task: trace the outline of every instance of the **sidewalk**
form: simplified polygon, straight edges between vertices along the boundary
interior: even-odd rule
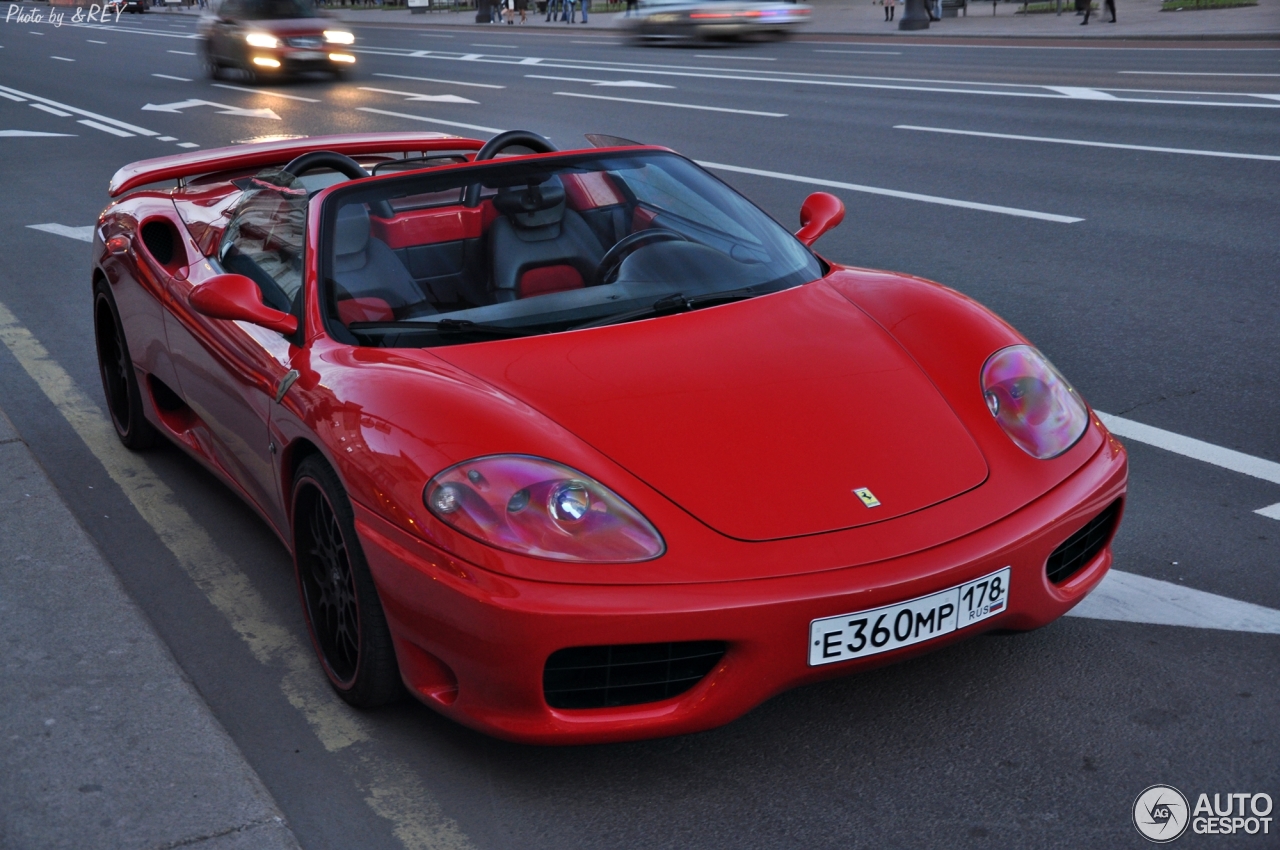
[[[203,702],[64,503],[4,413],[0,412],[0,618],[5,624],[4,686],[0,690],[0,725],[6,737],[0,750],[0,848],[33,848],[192,848],[196,850],[297,850],[298,845],[271,796]]]
[[[1111,25],[1105,12],[1092,16],[1088,27],[1081,27],[1071,0],[1065,0],[1062,16],[1051,13],[1020,15],[1021,3],[1005,2],[994,4],[972,0],[967,15],[932,23],[927,30],[904,32],[883,20],[883,7],[866,0],[807,0],[813,7],[812,23],[796,31],[801,37],[830,35],[923,38],[943,37],[1113,39],[1280,39],[1280,0],[1259,0],[1258,6],[1163,12],[1159,0],[1116,0],[1118,22]],[[544,16],[530,14],[527,25],[475,24],[475,11],[413,14],[406,9],[361,9],[339,8],[331,11],[349,24],[428,27],[467,26],[482,30],[567,32],[618,30],[624,21],[622,13],[592,13],[588,24],[547,23]]]

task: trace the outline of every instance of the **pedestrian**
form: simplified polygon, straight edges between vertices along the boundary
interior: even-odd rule
[[[636,10],[638,14],[638,0],[626,0],[626,9],[624,17],[631,17],[632,11]]]
[[[582,24],[588,24],[588,10],[591,0],[580,0],[582,13]]]
[[[893,22],[896,6],[896,0],[883,0],[885,11],[885,22]]]
[[[1092,0],[1084,0],[1084,8],[1083,15],[1084,19],[1081,25],[1088,25],[1089,20],[1092,9]]]
[[[528,4],[528,0],[516,0],[516,9],[519,13],[520,17],[520,24],[525,24],[527,19],[526,16],[526,12]]]
[[[1117,19],[1116,14],[1116,9],[1115,0],[1105,0],[1105,9],[1111,13],[1110,23],[1115,23]]]
[[[514,25],[515,9],[515,0],[502,0],[502,15],[508,25]]]
[[[560,20],[566,24],[571,23],[570,16],[574,12],[575,4],[574,0],[562,0],[562,10]]]
[[[558,0],[547,0],[546,12],[547,10],[546,18],[546,22],[552,22],[557,8]]]

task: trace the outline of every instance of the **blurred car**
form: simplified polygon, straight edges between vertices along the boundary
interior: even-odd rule
[[[689,2],[685,0],[657,0],[641,4],[638,16],[622,19],[632,38],[639,40],[780,40],[789,36],[796,27],[809,21],[811,6],[785,2],[741,2],[737,0],[711,0],[707,2]]]
[[[322,14],[307,0],[224,0],[214,13],[202,17],[197,28],[202,38],[202,61],[209,76],[216,79],[228,68],[242,70],[253,82],[264,76],[282,75],[311,71],[325,71],[341,76],[352,69],[356,60],[348,49],[354,42],[354,34]]]
[[[147,6],[144,0],[109,0],[104,6],[104,10],[114,15],[118,15],[124,12],[128,12],[133,14],[147,12]]]

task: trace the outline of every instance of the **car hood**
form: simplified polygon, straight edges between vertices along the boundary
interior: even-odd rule
[[[906,350],[866,314],[822,281],[751,300],[627,324],[530,338],[433,349],[432,353],[540,411],[625,468],[710,527],[733,538],[758,541],[822,533],[891,519],[938,503],[980,485],[987,477],[987,463],[964,425]],[[867,506],[854,491],[868,489],[879,505]]]

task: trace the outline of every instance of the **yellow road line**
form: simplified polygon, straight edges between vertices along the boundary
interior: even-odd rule
[[[455,822],[446,816],[409,765],[386,755],[360,752],[372,737],[368,724],[338,698],[327,685],[312,651],[279,621],[248,578],[179,503],[174,493],[138,454],[129,451],[119,441],[110,422],[36,338],[0,302],[0,339],[100,462],[186,572],[263,665],[283,667],[280,690],[305,719],[324,748],[333,753],[353,746],[359,768],[354,777],[374,812],[392,822],[394,835],[410,850],[467,850],[473,846]]]

